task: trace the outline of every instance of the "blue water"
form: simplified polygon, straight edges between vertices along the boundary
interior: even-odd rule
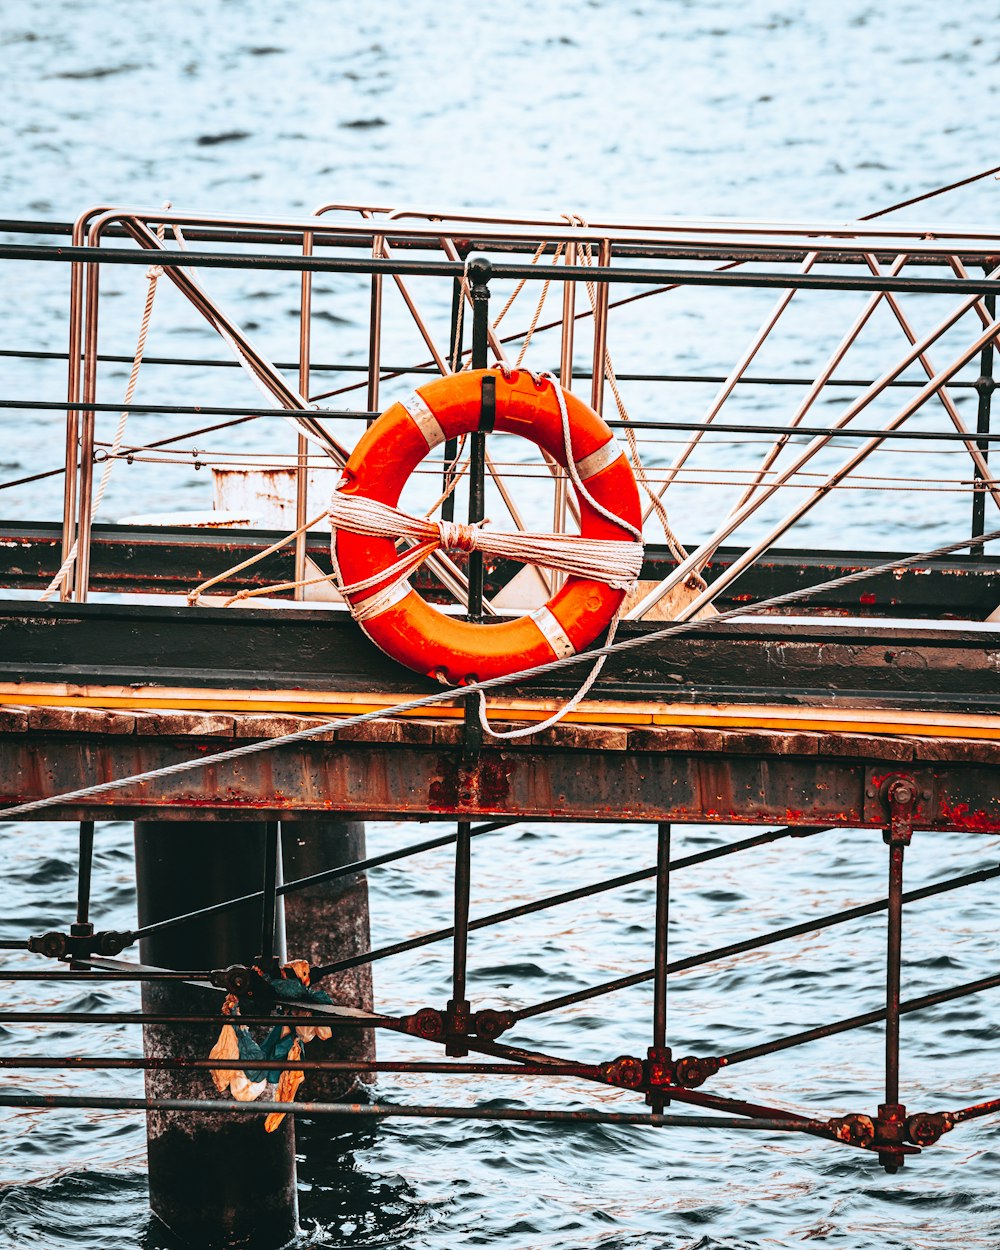
[[[51,3],[0,10],[5,125],[0,131],[0,214],[68,220],[92,203],[160,204],[230,213],[300,213],[332,199],[427,205],[530,206],[586,213],[846,219],[996,162],[997,12],[982,0],[954,8],[919,0],[837,4],[719,3],[476,5],[197,3],[172,5]],[[301,1132],[302,1247],[727,1250],[800,1246],[986,1249],[1000,1244],[996,1122],[961,1127],[894,1178],[866,1157],[807,1139],[621,1128],[390,1122],[356,1134],[322,1123]],[[154,1247],[164,1243],[147,1216],[143,1124],[133,1113],[21,1112],[0,1119],[0,1238],[11,1247]],[[715,1053],[880,1005],[885,922],[876,917],[676,978],[669,1026],[675,1053]],[[878,834],[846,832],[789,842],[677,875],[672,913],[671,948],[682,955],[881,895],[886,855]],[[650,963],[653,891],[645,884],[472,938],[472,997],[499,1007],[537,1001]],[[654,861],[651,827],[527,827],[489,835],[473,845],[473,915]],[[998,1092],[995,1000],[986,994],[903,1021],[903,1094],[911,1108],[955,1107]],[[881,1031],[876,1028],[752,1063],[713,1078],[710,1089],[819,1114],[873,1109],[879,1100]],[[798,545],[915,547],[960,536],[968,522],[967,494],[869,491],[838,497],[798,530]],[[914,995],[995,971],[995,916],[989,884],[915,906],[905,929],[904,993]],[[680,370],[724,371],[773,298],[757,295],[722,311],[693,293],[671,320],[614,319],[612,345],[621,370],[657,359]],[[7,825],[0,846],[0,932],[19,935],[65,924],[74,897],[74,830],[61,825]],[[590,1060],[644,1051],[651,1005],[643,988],[528,1022],[511,1040]],[[371,874],[373,938],[378,944],[449,922],[451,857],[444,851]],[[632,1096],[564,1081],[381,1077],[379,1097],[403,1100],[635,1108]],[[66,274],[59,266],[5,265],[0,293],[0,346],[64,349]],[[294,284],[275,275],[213,276],[212,283],[276,359],[295,355]],[[116,470],[102,516],[208,506],[208,486],[189,463]],[[100,825],[93,888],[101,925],[124,929],[135,919],[130,828]],[[397,1011],[448,997],[449,948],[442,946],[376,969],[377,1004]],[[317,284],[316,354],[361,359],[365,330],[362,283]],[[907,883],[916,885],[993,863],[997,840],[923,834],[908,853]],[[822,345],[834,343],[855,305],[807,302],[767,365],[809,367]],[[58,413],[5,425],[0,458],[3,479],[50,468],[61,456]],[[102,348],[130,355],[144,286],[139,270],[106,276]],[[150,352],[208,356],[219,347],[170,293],[159,297]],[[183,380],[149,371],[138,396],[225,402],[252,394],[240,378],[205,369]],[[7,1002],[68,1009],[136,1007],[138,992],[101,985],[75,992],[52,983],[7,994]],[[990,180],[918,210],[928,220],[996,222],[997,184]],[[63,365],[2,361],[3,394],[59,398]],[[700,536],[730,497],[680,487],[671,509],[685,535]],[[79,1052],[79,1036],[14,1027],[0,1035],[8,1053]],[[4,494],[5,516],[58,516],[58,479]],[[47,1076],[54,1091],[141,1092],[137,1076],[99,1073]],[[91,1053],[137,1054],[138,1031],[88,1030]],[[923,485],[968,475],[951,452],[909,468]],[[675,829],[677,855],[727,839],[720,828]],[[371,825],[370,853],[415,840],[414,827]],[[886,320],[857,364],[873,368],[895,332]],[[712,388],[672,399],[681,418],[694,420]],[[273,446],[273,428],[246,427],[245,450]],[[120,397],[126,370],[108,366],[101,395]],[[161,419],[133,417],[129,436],[162,435]],[[736,411],[772,414],[775,398],[756,393]],[[397,359],[420,356],[420,344],[398,332]],[[637,387],[627,393],[637,415],[655,399]],[[381,1055],[427,1053],[392,1039]]]

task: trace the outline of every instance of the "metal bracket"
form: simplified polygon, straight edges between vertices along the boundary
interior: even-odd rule
[[[896,819],[910,822],[911,827],[929,827],[933,825],[936,811],[936,785],[934,777],[925,773],[905,773],[872,767],[865,769],[865,788],[863,810],[866,823],[887,828],[887,814],[891,825],[896,807]],[[913,797],[907,796],[908,789]]]
[[[625,1055],[599,1065],[599,1071],[603,1080],[610,1084],[624,1088],[642,1090],[648,1093],[671,1088],[697,1088],[726,1064],[722,1058],[687,1056],[671,1062],[669,1048],[665,1049],[645,1060],[635,1056]]]
[[[38,936],[28,937],[27,950],[53,959],[70,960],[85,960],[94,955],[109,957],[116,956],[133,943],[131,933],[118,931],[103,931],[95,932],[91,924],[73,923],[68,934],[54,930]]]
[[[451,999],[445,1011],[429,1007],[423,1008],[414,1013],[399,1017],[399,1027],[403,1031],[426,1040],[446,1043],[448,1054],[458,1056],[466,1054],[468,1050],[462,1047],[463,1040],[473,1037],[486,1041],[492,1041],[511,1028],[515,1022],[514,1013],[489,1009],[470,1012],[468,1002],[456,1003]]]
[[[242,1005],[245,1001],[265,1011],[269,1010],[278,999],[270,983],[258,968],[235,964],[223,969],[214,969],[210,975],[210,983],[214,986],[236,996]]]
[[[916,782],[910,777],[898,775],[884,779],[881,787],[880,796],[889,812],[889,823],[884,832],[884,840],[889,844],[909,845],[912,837],[915,811],[918,797]]]

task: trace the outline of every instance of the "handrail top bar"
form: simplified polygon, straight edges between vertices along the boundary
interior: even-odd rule
[[[1000,247],[1000,231],[977,227],[919,228],[891,231],[865,228],[862,223],[826,227],[821,225],[760,226],[752,223],[692,222],[679,219],[672,224],[655,227],[623,228],[621,235],[613,236],[596,226],[585,228],[567,226],[507,227],[493,233],[500,241],[568,243],[610,241],[658,243],[667,233],[674,244],[713,245],[716,241],[697,236],[699,230],[722,237],[740,235],[740,243],[768,251],[807,246],[810,251],[836,252],[864,250],[869,239],[901,253],[952,254],[955,250],[947,241],[976,241],[986,245],[982,250],[989,253],[991,244]],[[317,218],[236,218],[223,215],[121,207],[97,210],[100,214],[89,223],[88,242],[95,244],[108,223],[128,219],[145,224],[152,222],[179,225],[216,225],[221,227],[300,231],[309,234],[321,231],[323,235],[364,235],[374,240],[391,232],[394,237],[437,241],[444,233],[438,224],[415,225],[364,218],[342,222],[324,221],[320,227]],[[795,237],[791,244],[776,237],[782,231]],[[458,220],[446,234],[464,233],[454,228],[464,223]],[[89,212],[77,220],[83,222],[89,217]]]
[[[786,289],[884,291],[935,294],[1000,294],[1000,278],[950,278],[823,274],[771,271],[732,272],[727,268],[689,268],[581,266],[494,262],[493,273],[496,279],[574,281],[651,285],[664,282],[676,285],[748,287]],[[60,261],[64,263],[90,265],[113,264],[144,265],[154,255],[158,265],[171,267],[248,268],[275,270],[456,277],[462,275],[462,262],[451,260],[355,258],[228,252],[181,251],[173,249],[82,247],[77,246],[0,244],[0,258]]]
[[[672,216],[648,218],[585,218],[585,227],[571,226],[571,237],[579,241],[589,233],[597,232],[605,239],[610,231],[636,231],[670,233],[675,231],[690,230],[714,233],[733,233],[803,235],[807,237],[869,237],[998,238],[1000,234],[995,228],[965,223],[945,226],[929,222],[889,223],[884,227],[862,219],[832,223],[825,221],[807,222],[759,218],[699,217]],[[559,225],[567,216],[530,210],[506,213],[475,209],[433,209],[418,207],[389,209],[352,203],[331,203],[319,206],[314,212],[317,217],[333,211],[384,214],[384,219],[396,223],[408,218],[423,218],[431,224],[529,226]],[[374,222],[379,219],[367,217],[363,221]]]

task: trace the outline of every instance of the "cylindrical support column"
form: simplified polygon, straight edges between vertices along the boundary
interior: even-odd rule
[[[361,954],[370,950],[369,904],[366,873],[343,876],[283,896],[288,959],[305,959],[314,967]],[[282,822],[282,855],[284,879],[289,882],[357,862],[366,858],[364,823],[359,821],[291,820]],[[374,1030],[346,1028],[336,1031],[330,1040],[315,1039],[306,1045],[307,1059],[365,1062],[375,1059]],[[373,1005],[371,964],[366,964],[326,976],[319,985],[337,1004],[370,1011]],[[316,1101],[340,1101],[363,1092],[372,1082],[362,1073],[306,1071],[299,1098]]]
[[[284,1245],[296,1232],[297,1214],[293,1116],[288,1116],[274,1133],[265,1133],[263,1116],[191,1114],[150,1110],[147,1115],[150,1204],[155,1215],[183,1240],[197,1246],[235,1243],[271,1248]],[[262,822],[146,821],[135,823],[136,871],[140,927],[263,888],[267,826]],[[177,969],[206,969],[251,962],[259,952],[262,928],[261,909],[246,905],[220,915],[186,923],[142,939],[139,950],[144,963]],[[220,1032],[219,1023],[143,1026],[146,1057],[206,1058]],[[143,984],[143,1012],[218,1014],[223,1001],[220,992],[172,981]],[[219,1098],[208,1071],[147,1071],[146,1090],[150,1098]]]

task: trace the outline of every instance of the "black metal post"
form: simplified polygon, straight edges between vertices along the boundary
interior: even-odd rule
[[[84,820],[79,823],[79,841],[76,921],[70,927],[70,934],[74,937],[90,937],[94,932],[94,927],[89,918],[95,821]],[[71,961],[70,967],[79,972],[86,971],[88,964],[75,961]]]
[[[978,441],[977,445],[984,458],[988,458],[990,442],[986,436],[990,435],[992,394],[997,384],[993,376],[994,343],[991,339],[984,345],[981,356],[980,375],[975,384],[978,395],[977,426]],[[983,483],[983,474],[976,465],[974,478],[975,484],[972,507],[972,537],[983,535],[985,528],[985,503],[986,489]],[[996,296],[987,295],[984,302],[990,319],[996,319]],[[984,549],[981,543],[970,548],[969,555],[972,559],[982,557]]]
[[[87,933],[92,932],[89,917],[95,821],[90,820],[80,821],[79,830],[79,850],[78,889],[76,927],[85,926]],[[74,929],[74,936],[85,936],[84,932]]]
[[[654,947],[654,995],[652,1044],[648,1051],[648,1057],[651,1067],[656,1066],[661,1070],[661,1076],[670,1081],[666,1069],[672,1059],[671,1049],[667,1047],[667,977],[671,838],[671,824],[663,822],[657,825],[656,905]],[[647,1098],[655,1114],[661,1114],[670,1101],[654,1093]]]
[[[470,475],[468,520],[471,525],[483,520],[485,515],[485,436],[495,420],[495,379],[490,374],[482,379],[482,409],[479,427],[470,435]],[[477,256],[470,262],[468,269],[473,307],[472,328],[472,365],[474,369],[486,369],[488,361],[489,302],[489,284],[492,268],[488,258]],[[478,623],[482,622],[483,590],[483,558],[481,552],[474,551],[469,554],[467,570],[468,581],[467,620]],[[466,699],[465,710],[463,755],[467,761],[477,756],[482,744],[482,732],[478,716],[478,698],[473,696]]]
[[[489,298],[490,262],[484,257],[477,257],[468,265],[473,308],[472,343],[472,369],[486,369],[488,361]],[[470,440],[470,487],[468,520],[471,525],[482,521],[485,515],[485,435],[495,419],[495,397],[493,411],[483,411],[479,428],[472,433]],[[469,554],[468,573],[469,585],[468,616],[471,621],[480,621],[482,617],[483,575],[483,560],[481,551]],[[483,408],[488,408],[492,379],[483,378]]]
[[[451,1032],[459,1033],[467,1029],[471,1007],[467,997],[467,969],[471,868],[471,823],[459,821],[457,829],[454,893],[454,920],[452,997],[447,1008]],[[446,1053],[457,1058],[468,1054],[467,1048],[456,1038],[446,1045]]]
[[[899,1099],[899,1020],[901,957],[902,892],[904,845],[900,842],[892,842],[890,846],[889,885],[887,920],[886,1028],[886,1076],[885,1103],[897,1103]]]

